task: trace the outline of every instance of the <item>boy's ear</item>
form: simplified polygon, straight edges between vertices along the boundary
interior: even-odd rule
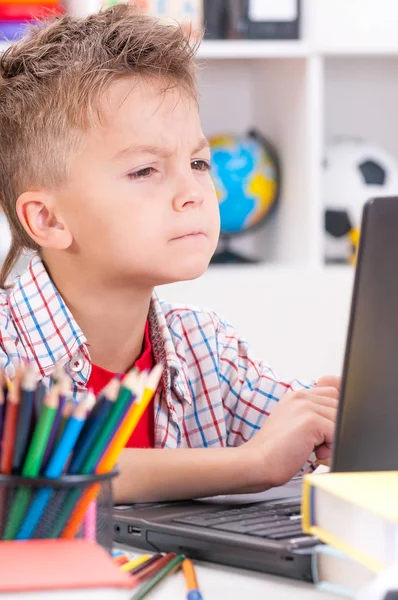
[[[50,193],[45,191],[26,191],[19,196],[16,205],[16,209],[19,220],[27,233],[40,247],[62,250],[69,248],[73,241],[73,237],[70,231],[56,207],[55,197]]]

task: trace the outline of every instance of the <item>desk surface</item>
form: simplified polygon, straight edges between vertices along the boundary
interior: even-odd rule
[[[314,586],[305,583],[246,570],[201,562],[195,562],[196,573],[204,600],[219,600],[223,598],[230,600],[242,600],[246,599],[255,600],[331,600],[342,597],[318,591]],[[181,572],[167,578],[150,596],[151,600],[185,600],[186,596],[184,578]],[[135,556],[141,554],[130,547],[116,546]]]

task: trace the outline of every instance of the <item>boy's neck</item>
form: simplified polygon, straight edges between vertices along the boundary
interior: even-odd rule
[[[146,289],[142,288],[133,289],[126,287],[117,290],[112,285],[83,273],[84,269],[74,268],[72,264],[64,265],[52,265],[50,260],[46,257],[46,266],[58,290],[77,323],[85,335],[92,363],[114,373],[124,373],[131,367],[141,353],[145,329],[152,292],[151,288]]]

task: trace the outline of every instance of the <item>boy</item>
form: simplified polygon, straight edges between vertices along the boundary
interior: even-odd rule
[[[298,382],[278,381],[265,363],[252,361],[246,343],[238,337],[232,327],[211,312],[159,303],[153,287],[202,275],[216,247],[219,230],[218,204],[209,171],[209,146],[201,130],[196,97],[193,48],[179,28],[162,25],[127,5],[120,5],[79,21],[67,16],[33,29],[27,38],[11,47],[1,58],[0,105],[0,198],[12,230],[12,245],[1,276],[1,288],[23,248],[37,251],[26,273],[0,295],[0,364],[11,378],[20,359],[28,359],[46,383],[57,361],[64,361],[73,381],[75,396],[78,400],[89,386],[99,390],[117,373],[124,373],[134,365],[142,369],[161,361],[165,367],[162,382],[138,432],[121,455],[115,493],[117,502],[164,500],[259,490],[284,483],[302,469],[314,448],[318,459],[328,459],[333,438],[339,387],[339,378],[322,378],[311,391]]]

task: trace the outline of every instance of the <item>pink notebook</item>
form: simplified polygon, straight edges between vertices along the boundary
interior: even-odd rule
[[[138,584],[134,577],[120,571],[106,551],[94,542],[83,540],[31,540],[29,541],[20,541],[0,542],[0,599],[8,598],[17,600],[22,591],[24,599],[45,598],[64,600],[81,598],[85,600],[106,598],[107,600],[116,599],[124,600],[131,597],[133,588]]]

